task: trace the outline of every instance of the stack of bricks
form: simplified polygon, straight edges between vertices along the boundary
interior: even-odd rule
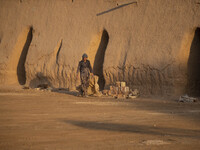
[[[132,89],[131,91],[128,86],[127,87],[125,82],[119,82],[118,80],[114,86],[110,86],[110,89],[108,90],[103,90],[103,94],[109,96],[111,96],[115,98],[134,98],[138,97],[139,93],[138,89],[136,92],[135,89],[133,93]]]

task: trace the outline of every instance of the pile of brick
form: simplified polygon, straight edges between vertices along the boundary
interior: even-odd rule
[[[117,81],[115,85],[109,87],[111,88],[108,90],[103,90],[102,94],[107,96],[111,96],[115,98],[137,98],[139,95],[139,91],[137,89],[133,90],[128,87],[125,82],[121,82]]]
[[[101,95],[101,93],[99,91],[99,87],[98,83],[97,83],[99,78],[97,77],[99,76],[94,75],[92,76],[90,76],[89,81],[89,86],[87,91],[88,95],[91,95],[100,97]]]
[[[99,92],[99,86],[97,82],[98,82],[98,76],[94,75],[92,76],[90,76],[89,79],[89,85],[87,90],[87,94],[90,96],[95,96],[99,97],[102,96],[101,92]],[[80,84],[77,88],[76,86],[76,90],[80,91],[79,92],[78,96],[79,95],[80,96],[82,92],[81,89],[82,89]]]

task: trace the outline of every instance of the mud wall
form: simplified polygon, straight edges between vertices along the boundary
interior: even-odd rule
[[[200,27],[200,0],[95,0],[29,0],[0,0],[0,84],[25,84],[29,86],[34,87],[42,83],[47,83],[54,87],[63,87],[73,89],[81,82],[75,80],[76,69],[79,61],[84,52],[88,53],[90,60],[94,67],[95,74],[99,75],[101,87],[106,87],[117,80],[126,81],[130,87],[139,89],[142,94],[175,95],[193,91],[192,86],[199,86],[199,78],[191,82],[188,68],[194,68],[188,63],[192,45],[194,38],[199,37],[195,35],[198,26]],[[199,48],[197,43],[196,49]],[[196,64],[199,63],[197,58]]]

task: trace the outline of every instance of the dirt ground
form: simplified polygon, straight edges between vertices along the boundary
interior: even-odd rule
[[[178,103],[175,99],[159,98],[140,98],[129,100],[124,100],[109,98],[95,98],[97,97],[82,98],[71,95],[74,93],[65,93],[31,90],[23,90],[19,88],[18,90],[8,89],[0,89],[0,150],[7,150],[78,150],[87,149],[91,150],[124,149],[140,149],[144,150],[159,149],[173,149],[190,150],[200,149],[200,103]]]

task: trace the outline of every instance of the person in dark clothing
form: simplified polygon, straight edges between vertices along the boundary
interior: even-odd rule
[[[93,75],[93,73],[91,65],[89,60],[86,59],[88,58],[87,54],[84,53],[82,56],[82,60],[79,62],[77,70],[77,77],[78,79],[78,74],[80,71],[81,86],[82,92],[82,96],[87,96],[87,89],[89,85],[89,78],[90,74]]]

